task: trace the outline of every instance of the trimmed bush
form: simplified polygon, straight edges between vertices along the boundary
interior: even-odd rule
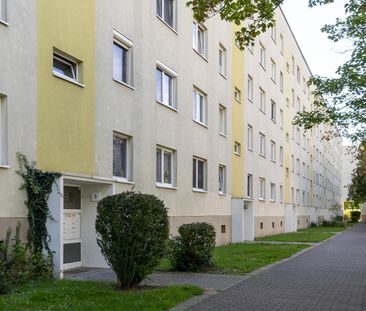
[[[332,220],[334,221],[328,221],[324,220],[322,224],[323,227],[345,227],[345,222],[343,221],[338,221]]]
[[[96,228],[97,234],[97,242],[106,260],[116,274],[119,288],[124,289],[128,289],[137,285],[157,266],[165,251],[169,235],[169,222],[166,208],[163,201],[159,200],[156,196],[128,191],[119,194],[106,197],[99,202],[97,208]]]
[[[351,221],[355,223],[359,221],[361,214],[361,212],[359,211],[352,211],[350,212],[351,216]]]
[[[169,259],[174,270],[179,271],[189,271],[193,272],[202,271],[213,265],[213,253],[215,246],[215,238],[216,236],[214,228],[212,225],[204,222],[198,223],[185,224],[179,227],[178,231],[179,235],[173,238],[170,242],[170,250]]]
[[[334,220],[337,221],[343,221],[343,216],[341,216],[339,215],[335,217]]]

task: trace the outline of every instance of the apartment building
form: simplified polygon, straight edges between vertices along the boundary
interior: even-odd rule
[[[323,128],[306,133],[292,126],[292,118],[299,109],[311,109],[311,95],[305,83],[311,74],[282,12],[278,10],[274,30],[259,37],[252,49],[240,51],[235,43],[235,26],[214,17],[202,25],[197,23],[183,1],[169,0],[147,1],[79,1],[14,1],[0,0],[0,135],[0,240],[8,229],[20,222],[25,233],[27,211],[24,205],[24,192],[20,191],[21,180],[17,174],[16,152],[20,151],[40,169],[60,172],[62,176],[57,182],[49,199],[49,206],[53,219],[48,225],[52,249],[55,253],[55,270],[62,277],[64,270],[81,266],[104,267],[106,263],[97,246],[94,225],[97,203],[102,197],[131,189],[157,195],[168,207],[172,235],[183,222],[207,221],[215,226],[218,244],[251,240],[258,236],[290,231],[307,226],[319,216],[329,217],[327,207],[338,200],[340,172],[337,154],[339,141],[321,141]]]

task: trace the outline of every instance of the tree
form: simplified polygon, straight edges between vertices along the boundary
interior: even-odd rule
[[[349,0],[345,7],[345,12],[347,16],[344,20],[337,18],[334,25],[325,25],[321,30],[328,34],[328,38],[335,42],[346,39],[352,43],[350,59],[336,70],[337,78],[326,78],[318,76],[313,76],[307,84],[315,86],[313,110],[300,112],[295,118],[294,123],[303,127],[308,130],[319,124],[328,124],[337,129],[330,135],[340,135],[349,137],[353,142],[366,140],[366,18],[366,6],[364,0]],[[203,22],[215,15],[220,15],[222,20],[232,22],[240,27],[236,34],[237,45],[242,49],[249,45],[253,45],[255,38],[272,26],[274,22],[274,10],[285,1],[283,0],[189,0],[186,5],[192,7],[195,19],[199,22]],[[307,0],[310,7],[334,2],[334,0]]]
[[[349,199],[353,200],[356,205],[361,203],[366,202],[366,142],[364,142],[360,145],[357,159],[357,163],[355,168],[352,174],[351,184],[349,186],[349,194],[348,192]]]

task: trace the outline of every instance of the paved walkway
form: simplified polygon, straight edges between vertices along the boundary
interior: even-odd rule
[[[255,275],[245,280],[223,292],[212,295],[192,306],[187,310],[216,310],[224,311],[235,310],[248,310],[252,311],[263,310],[273,310],[287,311],[302,310],[306,311],[315,310],[323,311],[332,310],[347,311],[366,310],[366,223],[356,226],[328,241],[294,258]]]
[[[194,285],[208,290],[219,291],[223,291],[245,280],[249,276],[238,276],[214,274],[194,273],[179,273],[169,272],[163,273],[154,273],[148,276],[140,285],[155,286],[184,285]],[[65,275],[65,278],[71,279],[82,280],[107,281],[116,282],[116,274],[110,269],[102,269],[104,270],[91,271],[87,272],[81,271],[81,273],[70,274]]]

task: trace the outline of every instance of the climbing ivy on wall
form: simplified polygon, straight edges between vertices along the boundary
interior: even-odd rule
[[[52,187],[55,182],[61,175],[60,173],[52,172],[45,172],[36,168],[29,163],[25,155],[19,152],[17,154],[17,158],[19,165],[19,169],[17,172],[22,178],[24,182],[20,189],[25,189],[27,196],[25,203],[28,209],[28,246],[33,253],[41,253],[45,250],[52,256],[49,246],[50,237],[48,232],[46,223],[51,216],[47,203],[49,196],[52,191]]]

